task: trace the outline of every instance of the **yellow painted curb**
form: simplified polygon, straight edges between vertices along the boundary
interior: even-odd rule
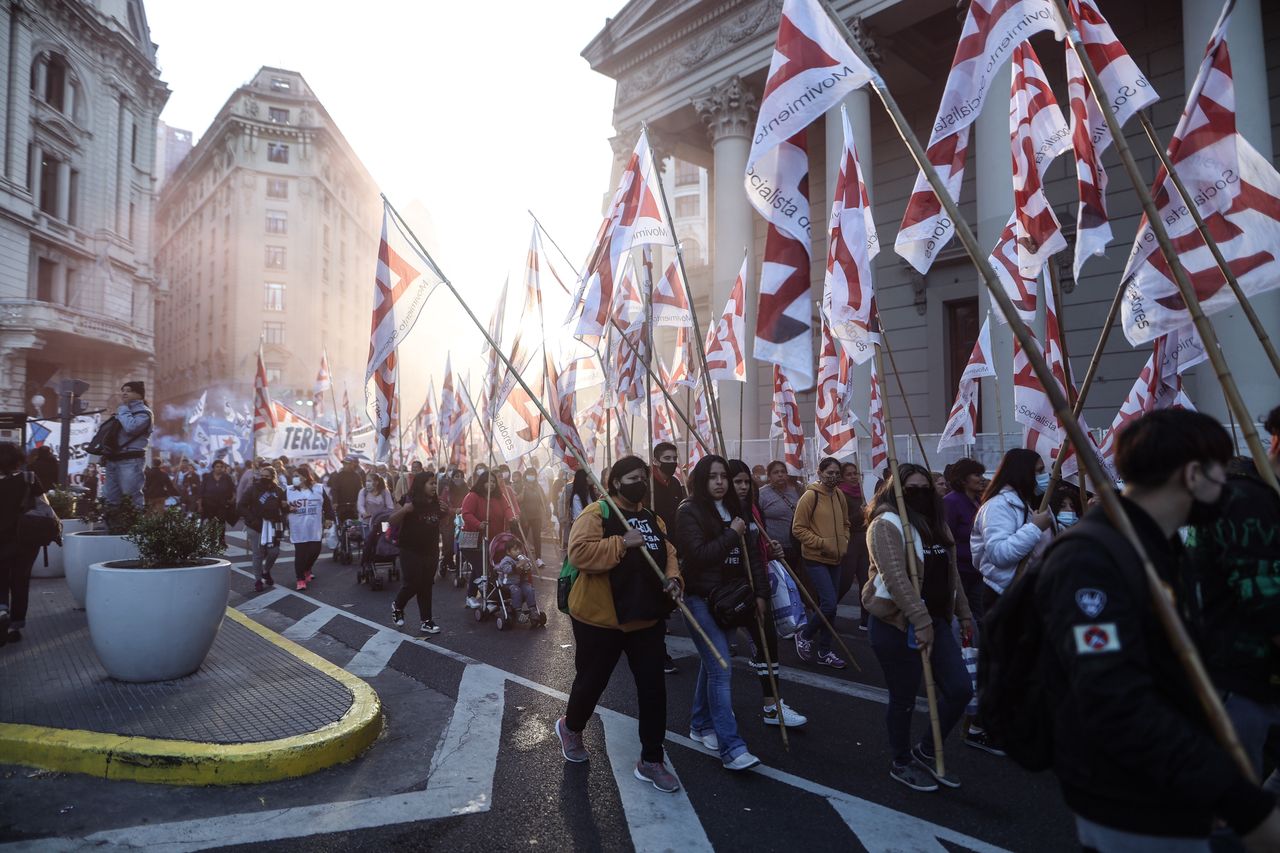
[[[266,782],[298,777],[353,759],[377,739],[383,722],[380,699],[369,684],[229,607],[226,615],[273,644],[346,686],[353,694],[353,703],[341,719],[307,734],[263,742],[236,744],[222,744],[129,736],[19,724],[0,723],[0,762],[64,772],[82,773],[108,779],[179,785],[225,785]]]

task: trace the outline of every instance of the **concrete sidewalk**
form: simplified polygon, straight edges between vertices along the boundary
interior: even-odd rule
[[[191,676],[169,682],[130,684],[109,679],[92,650],[85,612],[75,610],[64,579],[33,579],[27,627],[20,642],[0,648],[0,762],[116,779],[190,785],[251,783],[293,778],[352,759],[376,739],[382,727],[382,706],[369,684],[231,609],[203,666]]]

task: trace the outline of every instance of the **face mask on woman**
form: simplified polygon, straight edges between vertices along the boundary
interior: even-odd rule
[[[931,516],[934,512],[934,491],[932,487],[917,486],[904,488],[904,502],[909,509],[926,516]]]
[[[1060,525],[1064,527],[1069,527],[1075,524],[1078,520],[1078,515],[1073,511],[1064,510],[1058,513],[1056,517]]]
[[[532,483],[536,483],[537,479],[536,475],[529,474],[525,476],[526,482]]]
[[[293,486],[296,488],[302,488],[302,476],[294,476],[291,481]]]
[[[1036,475],[1036,494],[1044,494],[1047,490],[1050,484],[1051,476],[1047,471]]]
[[[365,486],[367,490],[372,491],[376,488],[375,482],[371,480],[365,482]]]

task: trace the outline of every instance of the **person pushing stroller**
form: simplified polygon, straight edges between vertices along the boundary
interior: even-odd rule
[[[490,554],[500,587],[506,591],[513,607],[517,612],[517,622],[535,627],[545,625],[547,620],[546,613],[538,609],[533,581],[535,562],[526,555],[518,539],[509,532],[502,532],[491,541]]]

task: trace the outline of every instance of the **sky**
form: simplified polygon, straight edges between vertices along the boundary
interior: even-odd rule
[[[492,1],[484,3],[408,0],[365,0],[357,5],[332,0],[257,2],[226,0],[212,7],[183,0],[147,0],[145,8],[161,72],[172,93],[160,118],[200,137],[231,93],[265,65],[300,71],[385,195],[402,211],[418,200],[429,210],[436,232],[425,241],[443,270],[487,320],[505,277],[510,274],[513,311],[521,305],[520,283],[532,225],[527,209],[531,208],[576,264],[584,259],[600,222],[610,174],[614,81],[593,71],[579,54],[625,0]],[[433,376],[438,388],[445,348],[454,350],[454,361],[477,361],[481,341],[447,294],[436,294],[412,336],[421,358],[404,358],[402,407],[411,414]],[[569,299],[548,292],[548,320],[559,324]],[[551,260],[567,273],[567,263],[557,256]]]

